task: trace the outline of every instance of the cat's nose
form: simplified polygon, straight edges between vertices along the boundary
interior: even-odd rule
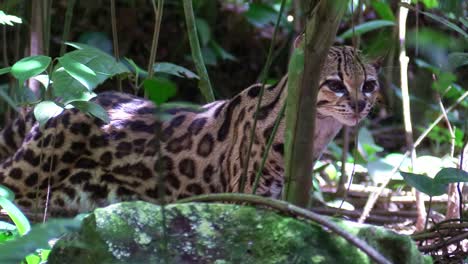
[[[353,110],[358,112],[358,113],[362,112],[365,108],[366,106],[366,102],[364,100],[360,100],[356,102],[349,102],[349,105]]]

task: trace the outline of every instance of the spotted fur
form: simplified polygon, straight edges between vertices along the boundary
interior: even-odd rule
[[[104,107],[108,113],[111,120],[108,124],[73,109],[67,110],[47,122],[44,128],[39,127],[31,113],[17,119],[3,130],[1,136],[0,152],[3,158],[0,167],[0,183],[12,189],[16,195],[16,202],[23,208],[44,208],[46,204],[53,211],[82,212],[118,201],[140,199],[156,203],[162,192],[167,202],[190,196],[206,193],[235,192],[239,190],[239,182],[248,148],[250,131],[253,125],[257,100],[260,93],[260,85],[253,85],[230,100],[218,101],[205,105],[198,111],[180,108],[166,110],[173,118],[162,123],[155,115],[156,108],[150,101],[127,94],[108,92],[100,94],[93,100]],[[322,71],[317,104],[318,112],[316,123],[314,158],[318,158],[325,147],[335,136],[343,125],[354,125],[367,115],[374,102],[378,87],[376,71],[371,65],[363,62],[352,47],[333,47]],[[287,91],[287,75],[276,84],[266,88],[262,104],[257,114],[258,121],[248,170],[246,191],[251,193],[251,188],[275,120],[285,100]],[[283,141],[284,121],[282,121],[262,173],[258,194],[271,197],[279,197],[283,183]]]

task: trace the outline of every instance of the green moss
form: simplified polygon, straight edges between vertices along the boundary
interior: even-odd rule
[[[367,256],[349,244],[343,239],[324,230],[318,225],[283,216],[266,210],[246,206],[219,204],[183,204],[169,205],[165,207],[166,219],[165,229],[162,220],[162,212],[159,206],[142,202],[118,204],[97,210],[85,219],[81,231],[68,235],[58,243],[52,252],[48,262],[52,263],[163,263],[162,259],[167,258],[170,263],[263,263],[267,264],[282,263],[369,263]],[[368,239],[370,243],[383,250],[390,259],[401,261],[403,255],[409,258],[406,263],[421,263],[422,259],[409,239],[380,229],[363,229],[346,226],[350,231]],[[406,242],[397,247],[388,245],[400,240]],[[70,241],[89,246],[83,247],[71,246]],[[342,226],[346,222],[339,222]],[[70,259],[71,254],[76,257]]]

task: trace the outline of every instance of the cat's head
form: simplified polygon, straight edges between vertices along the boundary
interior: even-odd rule
[[[353,47],[345,46],[335,46],[330,48],[328,56],[321,73],[319,90],[317,100],[317,110],[320,115],[332,117],[344,125],[353,126],[366,117],[377,99],[379,90],[379,85],[377,75],[378,70],[376,64],[366,62]]]

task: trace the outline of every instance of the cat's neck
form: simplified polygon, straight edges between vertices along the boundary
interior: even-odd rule
[[[313,152],[314,160],[318,160],[327,146],[336,136],[343,126],[341,123],[332,117],[328,116],[323,116],[317,113],[315,120],[314,146]]]

